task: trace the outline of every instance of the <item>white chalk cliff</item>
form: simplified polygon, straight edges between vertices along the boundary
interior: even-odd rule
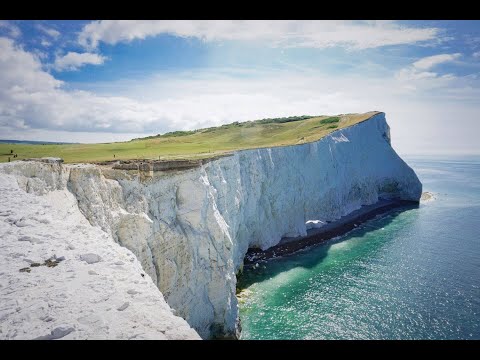
[[[77,217],[88,220],[90,229],[79,219],[80,231],[92,232],[84,251],[93,252],[96,247],[113,249],[124,257],[132,275],[141,271],[135,262],[129,263],[127,252],[122,253],[118,244],[132,251],[149,277],[135,279],[142,288],[149,287],[143,282],[152,280],[161,293],[151,295],[159,306],[147,306],[150,313],[164,312],[168,306],[160,301],[162,293],[170,307],[204,338],[221,335],[234,336],[237,330],[236,272],[241,268],[248,247],[267,248],[277,244],[282,237],[306,235],[307,221],[327,222],[335,220],[365,205],[375,204],[381,197],[418,201],[421,195],[421,184],[414,172],[391,148],[389,128],[382,112],[367,120],[348,128],[336,131],[316,142],[292,146],[239,151],[230,156],[214,160],[194,169],[178,171],[157,171],[149,176],[136,171],[114,170],[105,166],[48,164],[37,162],[17,162],[0,165],[0,177],[5,184],[15,179],[20,189],[31,194],[25,208],[45,197],[65,197],[69,211]],[[58,246],[77,246],[78,237],[73,226],[71,238],[57,240]],[[19,230],[2,236],[2,256],[6,257],[5,239],[23,236]],[[12,332],[0,313],[1,338]],[[14,215],[1,215],[1,229],[8,231],[7,223],[12,222]],[[14,201],[2,190],[2,211],[7,211],[6,201]],[[50,241],[46,234],[43,243],[28,242],[29,246],[43,248]],[[44,223],[43,232],[55,234],[58,228]],[[182,320],[173,316],[163,318],[166,323]],[[17,268],[15,276],[29,278],[35,271],[20,275]],[[0,299],[8,288],[2,283]],[[112,274],[112,279],[104,279],[113,286],[116,281]],[[127,301],[131,306],[137,302],[135,298]],[[188,326],[182,336],[189,337]],[[144,292],[129,284],[134,291]],[[68,255],[58,250],[56,255]],[[41,268],[48,277],[47,268]],[[103,272],[99,264],[97,272]],[[87,303],[92,307],[101,305]]]

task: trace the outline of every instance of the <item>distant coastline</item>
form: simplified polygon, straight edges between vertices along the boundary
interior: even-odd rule
[[[0,143],[17,144],[27,144],[40,145],[45,144],[52,145],[71,144],[76,144],[78,143],[66,142],[58,142],[40,141],[20,140],[1,140],[0,138]]]

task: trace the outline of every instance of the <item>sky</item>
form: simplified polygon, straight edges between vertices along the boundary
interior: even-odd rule
[[[231,122],[298,115],[328,115],[365,112],[374,110],[383,111],[391,128],[392,144],[398,153],[407,155],[480,154],[480,121],[480,21],[226,21],[187,20],[97,21],[28,21],[0,20],[0,139],[82,142],[103,142],[120,141],[172,131],[209,127]]]

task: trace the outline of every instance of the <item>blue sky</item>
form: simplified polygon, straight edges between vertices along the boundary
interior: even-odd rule
[[[480,87],[480,21],[9,21],[1,20],[0,25],[0,138],[40,140],[94,142],[116,141],[181,129],[189,129],[275,116],[334,114],[375,110],[385,111],[392,130],[393,146],[402,154],[441,154],[480,153],[477,137],[480,127],[478,120]]]

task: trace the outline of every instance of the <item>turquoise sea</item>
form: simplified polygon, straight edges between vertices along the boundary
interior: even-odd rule
[[[480,339],[480,157],[470,157],[443,159],[422,157],[405,157],[406,161],[416,172],[423,184],[423,191],[434,192],[436,200],[421,203],[419,207],[395,212],[381,218],[370,221],[346,235],[288,257],[267,262],[258,269],[245,271],[240,280],[249,293],[239,305],[243,339]]]

